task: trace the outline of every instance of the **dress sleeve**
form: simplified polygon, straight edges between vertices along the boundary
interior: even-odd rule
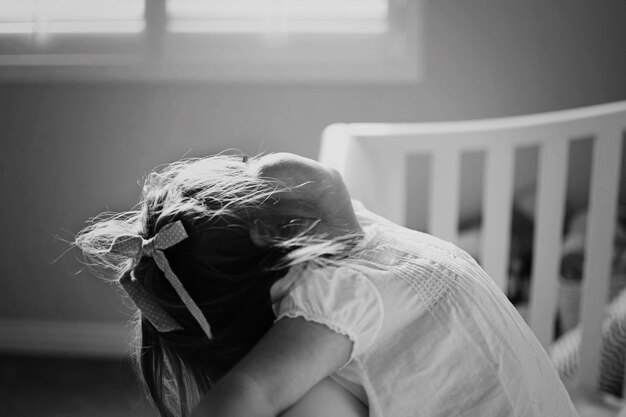
[[[319,268],[305,266],[295,268],[284,278],[275,283],[272,289],[273,308],[278,320],[285,317],[300,318],[326,326],[335,332],[346,336],[354,343],[350,360],[366,351],[374,342],[382,326],[384,315],[383,303],[379,291],[367,277],[357,270],[347,267]]]

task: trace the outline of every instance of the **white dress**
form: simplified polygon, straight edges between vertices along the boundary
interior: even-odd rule
[[[332,377],[368,406],[370,417],[403,417],[408,416],[443,417],[457,416],[494,417],[539,417],[578,416],[546,353],[519,314],[494,283],[470,256],[455,246],[426,234],[402,228],[367,211],[355,202],[357,216],[367,235],[357,258],[345,260],[337,266],[320,268],[312,265],[295,266],[271,288],[276,317],[299,317],[328,326],[332,330],[347,336],[354,342],[352,356],[347,364]]]

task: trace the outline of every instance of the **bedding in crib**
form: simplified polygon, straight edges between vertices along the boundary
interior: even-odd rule
[[[606,317],[603,324],[602,335],[604,341],[601,356],[601,366],[598,384],[598,389],[602,393],[621,398],[623,394],[624,374],[626,355],[626,290],[622,290],[613,300],[607,309]],[[578,372],[580,359],[579,354],[582,327],[579,325],[565,334],[552,346],[550,356],[562,380],[568,385],[574,381]]]

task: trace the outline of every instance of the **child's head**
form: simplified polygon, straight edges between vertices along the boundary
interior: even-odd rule
[[[159,306],[181,326],[180,330],[160,333],[144,316],[139,320],[141,337],[137,358],[142,376],[154,401],[163,414],[180,414],[197,390],[204,391],[249,351],[274,321],[269,292],[271,285],[284,274],[289,265],[307,260],[341,255],[348,248],[346,236],[354,235],[359,229],[344,185],[337,173],[307,159],[288,154],[276,154],[250,159],[232,156],[220,156],[177,162],[150,174],[145,181],[141,202],[137,211],[101,217],[78,235],[76,242],[90,260],[115,270],[119,277],[132,269],[133,275]],[[147,256],[132,260],[108,251],[111,245],[120,235],[134,234],[146,239],[152,238],[166,226],[178,221],[182,223],[188,237],[164,252],[171,268],[210,324],[213,340],[208,338],[154,260]]]

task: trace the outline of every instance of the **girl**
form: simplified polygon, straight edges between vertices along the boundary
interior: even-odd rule
[[[348,414],[378,416],[576,416],[576,412],[541,346],[511,304],[473,259],[456,247],[431,236],[399,227],[365,210],[358,202],[352,202],[339,173],[314,161],[284,153],[254,158],[219,156],[175,163],[147,177],[139,211],[100,218],[77,236],[77,244],[89,258],[116,271],[120,283],[140,310],[139,341],[136,352],[139,371],[152,400],[163,416],[273,416],[306,404],[327,405],[330,398]]]

